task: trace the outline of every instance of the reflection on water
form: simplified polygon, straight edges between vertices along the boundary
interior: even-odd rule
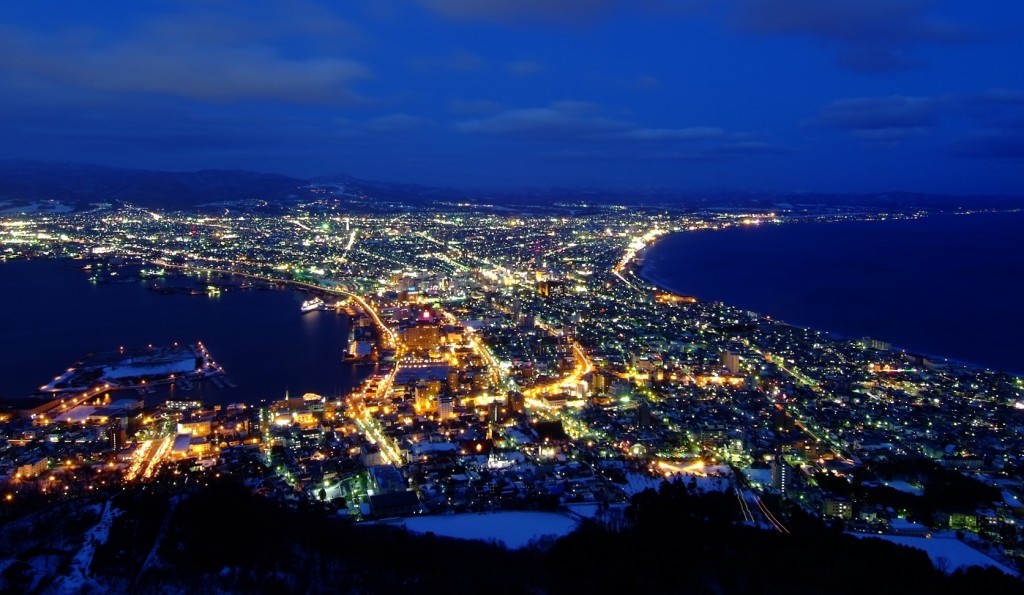
[[[301,314],[299,308],[306,295],[290,290],[224,290],[218,295],[150,291],[153,280],[93,283],[81,268],[82,262],[41,260],[0,263],[0,324],[4,340],[0,342],[0,397],[24,397],[90,352],[162,344],[203,342],[237,387],[220,389],[205,380],[189,392],[173,387],[149,398],[166,398],[168,390],[182,398],[202,397],[210,403],[248,402],[281,398],[288,390],[293,396],[312,391],[326,396],[343,395],[373,368],[342,363],[348,332],[347,315],[327,310]]]
[[[871,336],[918,352],[952,358],[1013,372],[1023,371],[1018,340],[1024,330],[1024,309],[1019,308],[1019,297],[1024,289],[1024,213],[931,216],[918,220],[774,225],[677,234],[664,238],[648,250],[642,273],[652,281],[703,300],[718,300],[792,323],[856,338]]]

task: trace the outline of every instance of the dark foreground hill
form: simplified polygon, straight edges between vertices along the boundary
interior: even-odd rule
[[[398,527],[354,525],[311,504],[295,508],[281,507],[231,480],[222,480],[200,490],[170,494],[141,489],[115,496],[110,503],[73,501],[6,521],[0,529],[0,559],[7,561],[0,575],[4,592],[255,593],[598,593],[819,594],[985,593],[989,595],[1024,592],[1024,583],[995,569],[977,568],[947,574],[935,569],[924,552],[878,540],[861,540],[823,526],[810,517],[793,524],[790,535],[754,530],[737,522],[738,511],[731,493],[696,494],[679,482],[637,495],[623,517],[613,525],[590,520],[568,536],[511,552],[496,544],[411,534]],[[110,526],[105,540],[81,537],[105,518]]]

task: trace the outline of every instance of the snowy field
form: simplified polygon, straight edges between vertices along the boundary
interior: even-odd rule
[[[68,213],[74,210],[73,206],[64,204],[56,201],[43,201],[20,206],[10,206],[10,202],[0,202],[0,215],[27,215],[41,212],[50,213]]]
[[[72,559],[70,566],[61,574],[56,577],[51,593],[80,593],[101,592],[100,588],[91,577],[89,570],[96,547],[105,543],[114,520],[119,512],[111,506],[109,499],[104,505],[99,522],[85,534],[82,546]]]
[[[680,471],[666,477],[657,477],[644,473],[626,473],[627,484],[622,486],[624,491],[631,496],[649,488],[657,490],[663,481],[676,482],[682,482],[690,487],[692,481],[700,492],[727,491],[731,485],[731,472],[728,467],[709,467],[702,470],[698,473],[691,473]]]
[[[893,480],[895,481],[871,482],[865,482],[864,485],[870,487],[879,487],[884,486],[892,488],[905,493],[920,496],[924,494],[923,487],[900,480]]]
[[[936,566],[950,572],[954,571],[959,568],[966,568],[972,566],[991,566],[1013,576],[1019,576],[1016,571],[980,552],[955,538],[934,538],[888,535],[877,535],[849,533],[860,538],[874,537],[895,543],[910,546],[925,551]]]
[[[509,549],[518,549],[528,545],[531,541],[545,536],[558,537],[571,533],[577,526],[577,521],[565,514],[524,511],[501,512],[422,516],[403,518],[400,524],[415,533],[425,533],[430,532],[442,536],[473,540],[502,543]]]

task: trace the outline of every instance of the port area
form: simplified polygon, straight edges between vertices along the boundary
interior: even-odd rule
[[[73,398],[87,398],[101,392],[133,390],[141,395],[152,394],[157,386],[174,384],[185,390],[192,388],[195,382],[206,378],[217,379],[218,386],[232,385],[201,342],[191,344],[163,346],[128,349],[122,348],[112,351],[93,353],[38,389],[37,394]]]

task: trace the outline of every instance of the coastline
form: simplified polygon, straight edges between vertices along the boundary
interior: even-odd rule
[[[280,397],[286,390],[312,392],[329,396],[345,394],[372,370],[372,366],[341,365],[348,334],[348,317],[323,313],[299,314],[300,302],[309,297],[289,286],[265,291],[225,291],[222,296],[163,296],[148,290],[146,282],[91,284],[80,260],[39,258],[0,264],[0,282],[20,290],[6,294],[4,324],[7,341],[2,351],[0,397],[14,399],[32,396],[44,384],[89,353],[115,350],[122,346],[190,344],[200,340],[216,356],[215,361],[238,387],[220,388],[209,382],[197,383],[194,390],[181,392],[213,404],[226,404],[241,401],[251,404]],[[58,309],[48,300],[26,300],[17,296],[51,293],[67,297]],[[153,398],[168,394],[167,385],[157,385],[157,395],[148,395]],[[238,329],[255,328],[254,320],[261,332],[242,332]],[[105,316],[96,313],[117,313]]]
[[[882,336],[886,333],[865,333],[860,336],[842,332],[822,330],[818,325],[791,322],[758,309],[739,306],[725,299],[706,299],[697,294],[683,289],[669,274],[659,273],[657,266],[650,263],[649,255],[670,238],[695,233],[691,231],[679,230],[662,234],[637,252],[626,268],[629,274],[660,291],[689,301],[704,302],[717,302],[756,314],[760,318],[767,318],[774,322],[803,330],[818,332],[834,340],[847,341],[858,341],[864,338],[876,339],[888,343],[890,350],[900,352],[941,365],[995,372],[1003,372],[1012,376],[1024,378],[1024,371],[1019,371],[934,352],[928,349],[921,349],[909,346],[904,342],[891,341]],[[965,213],[934,213],[920,219],[929,219],[942,215],[961,216]],[[734,228],[728,227],[712,231],[727,231]],[[986,211],[972,214],[999,214]],[[864,221],[856,220],[863,223],[875,222],[870,220]],[[1020,210],[1014,210],[1013,213],[1020,213]],[[817,222],[823,225],[827,222]]]

